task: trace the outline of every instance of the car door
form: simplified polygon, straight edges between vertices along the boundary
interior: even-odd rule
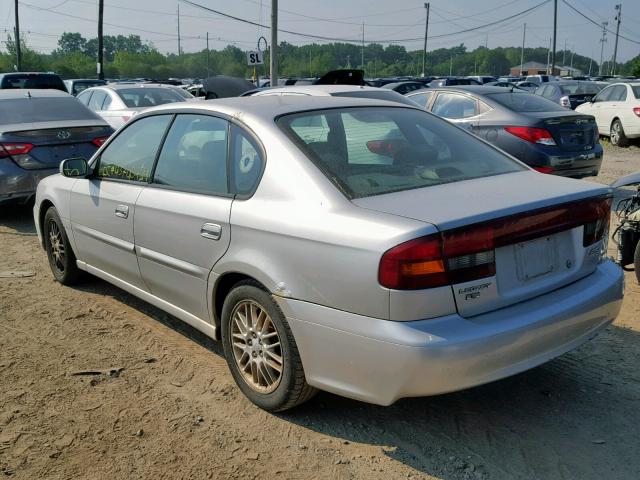
[[[78,250],[77,257],[91,267],[141,289],[146,290],[139,271],[134,246],[134,230],[135,202],[148,183],[151,171],[165,133],[173,115],[159,115],[144,118],[132,123],[115,136],[91,165],[93,173],[87,179],[78,179],[71,190],[70,209],[73,236]]]
[[[614,86],[608,86],[600,92],[598,94],[593,100],[593,102],[588,112],[594,116],[599,130],[603,134],[609,135],[609,127],[610,123],[608,106],[609,100],[613,92]]]
[[[624,119],[621,114],[627,97],[627,92],[626,85],[614,85],[611,93],[605,105],[607,115],[606,116],[606,122],[607,132],[609,131],[614,118],[621,118],[624,128]]]
[[[469,131],[473,131],[477,124],[477,117],[479,114],[477,102],[473,97],[457,93],[439,92],[431,108],[432,113],[446,119],[451,122]]]
[[[228,150],[230,125],[227,120],[210,115],[184,113],[176,116],[159,155],[152,181],[137,199],[134,224],[136,249],[142,277],[152,294],[205,321],[209,319],[207,304],[207,284],[210,271],[227,250],[231,236],[229,220],[233,198],[229,185]]]

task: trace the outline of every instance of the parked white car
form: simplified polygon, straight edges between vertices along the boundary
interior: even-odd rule
[[[175,86],[160,84],[143,84],[121,83],[89,88],[80,93],[77,97],[83,104],[100,116],[115,129],[119,128],[144,109],[168,103],[181,102],[196,99],[188,92]]]
[[[601,90],[591,103],[584,104],[576,108],[577,112],[593,115],[596,120],[600,135],[609,136],[612,145],[624,147],[628,145],[629,139],[640,138],[640,81],[631,83],[615,83]]]

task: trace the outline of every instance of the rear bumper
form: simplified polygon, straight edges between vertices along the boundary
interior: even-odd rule
[[[453,315],[433,319],[408,322],[396,322],[365,317],[305,302],[276,297],[292,328],[302,359],[308,384],[340,395],[382,405],[388,405],[400,398],[440,394],[491,382],[535,367],[584,343],[613,321],[619,311],[623,294],[623,273],[611,260],[602,263],[594,273],[574,283],[550,293],[500,310],[470,318]]]
[[[574,152],[567,152],[557,148],[549,149],[549,151],[545,148],[535,149],[527,156],[526,163],[532,165],[549,166],[555,169],[553,174],[566,177],[577,178],[581,178],[589,176],[596,176],[600,169],[603,156],[603,149],[602,145],[598,143],[594,148],[586,151]]]
[[[35,170],[25,170],[12,163],[6,162],[0,163],[0,204],[21,203],[27,203],[35,194],[36,188],[40,180],[50,175],[58,173],[58,168]]]

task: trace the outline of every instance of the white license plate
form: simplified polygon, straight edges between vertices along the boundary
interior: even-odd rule
[[[555,239],[553,236],[549,236],[515,245],[517,273],[519,280],[526,281],[546,275],[554,271],[556,268],[555,254],[556,250]]]

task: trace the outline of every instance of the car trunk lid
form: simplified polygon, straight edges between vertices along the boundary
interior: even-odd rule
[[[526,114],[539,120],[539,126],[546,129],[550,132],[559,148],[566,151],[576,152],[580,152],[593,149],[598,142],[598,133],[596,124],[593,116],[576,113],[568,110],[566,113],[553,112],[552,116],[549,112],[544,113],[530,112]]]
[[[510,305],[552,291],[587,275],[594,271],[600,258],[601,241],[584,246],[585,228],[577,219],[590,217],[591,205],[610,195],[610,188],[526,171],[353,200],[360,207],[411,218],[434,224],[442,233],[444,250],[449,269],[464,267],[478,261],[493,261],[494,266],[485,276],[468,280],[462,275],[456,275],[452,290],[458,311],[463,316],[473,316]],[[459,244],[478,241],[478,251],[467,250],[473,255],[460,254]],[[480,245],[492,243],[486,248]],[[489,241],[491,235],[497,236]]]

